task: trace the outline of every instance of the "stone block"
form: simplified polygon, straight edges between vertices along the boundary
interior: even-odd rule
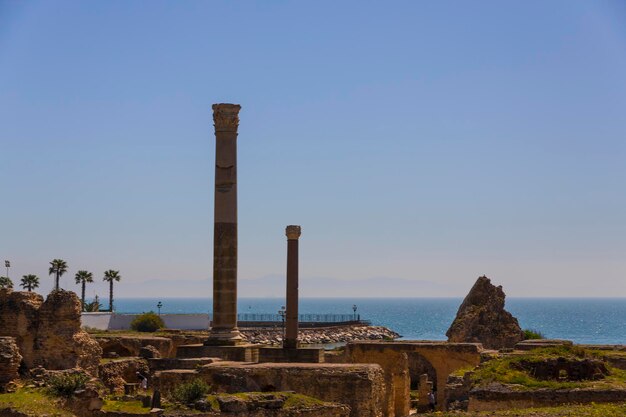
[[[215,387],[220,392],[232,393],[243,392],[292,391],[325,401],[346,404],[350,409],[350,417],[384,417],[382,406],[385,393],[384,374],[380,366],[372,364],[287,364],[272,363],[252,364],[229,362],[218,362],[193,370],[182,370],[160,371],[155,373],[155,387],[165,393],[170,392],[181,383],[200,378]]]
[[[105,334],[103,335],[95,335],[95,339],[102,349],[105,357],[110,357],[113,352],[119,357],[133,357],[140,356],[141,349],[146,347],[151,346],[157,350],[162,358],[172,357],[174,350],[173,343],[170,338],[146,335],[126,336],[110,336]]]
[[[312,348],[295,348],[291,349],[266,347],[267,348],[259,348],[259,362],[286,363],[324,363],[324,349]]]
[[[202,366],[210,364],[222,360],[218,358],[190,358],[186,359],[176,358],[161,358],[159,359],[148,359],[148,363],[150,370],[152,373],[163,370],[181,369],[192,370]]]
[[[226,361],[255,362],[258,362],[259,356],[259,349],[258,345],[254,345],[244,344],[246,345],[230,346],[218,346],[196,345],[187,345],[179,346],[177,352],[177,357],[186,359],[191,358],[219,358]]]

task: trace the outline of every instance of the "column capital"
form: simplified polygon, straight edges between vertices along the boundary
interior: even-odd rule
[[[301,226],[297,225],[290,225],[286,227],[286,235],[289,241],[290,240],[298,240],[301,234]]]
[[[227,132],[237,132],[239,121],[238,115],[241,108],[241,106],[237,104],[220,103],[212,105],[215,131],[218,132],[222,131]]]

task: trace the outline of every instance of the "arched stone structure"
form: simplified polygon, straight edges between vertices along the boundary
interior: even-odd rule
[[[428,375],[428,380],[433,382],[433,390],[437,392],[437,372],[433,365],[423,356],[416,352],[407,352],[410,381],[410,388],[412,391],[418,389],[421,375],[425,374]]]
[[[361,342],[352,342],[347,345],[346,353],[347,361],[355,363],[377,363],[384,369],[387,395],[385,411],[385,417],[403,417],[409,414],[410,406],[410,378],[411,370],[408,355],[417,354],[431,365],[436,373],[436,379],[432,382],[437,388],[437,409],[443,410],[445,397],[444,390],[448,376],[456,370],[470,366],[476,366],[480,364],[482,345],[475,343],[457,343],[422,341],[404,341],[392,342],[365,341]],[[416,368],[412,372],[419,372]]]

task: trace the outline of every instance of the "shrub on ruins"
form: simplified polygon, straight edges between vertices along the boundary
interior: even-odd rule
[[[154,332],[164,327],[165,327],[163,320],[155,313],[151,311],[147,313],[144,313],[136,317],[131,323],[131,328],[136,331],[143,332]]]
[[[71,397],[75,391],[84,389],[87,382],[90,378],[87,374],[80,372],[69,373],[63,372],[61,373],[54,374],[47,378],[47,384],[49,388],[49,391],[52,395],[62,397]]]
[[[524,336],[524,340],[528,340],[545,339],[545,338],[544,334],[539,331],[531,329],[524,329],[523,332]]]
[[[194,379],[193,381],[181,384],[175,389],[172,395],[175,400],[181,403],[185,404],[189,404],[194,403],[199,400],[204,398],[211,391],[211,387],[205,382],[200,379]]]

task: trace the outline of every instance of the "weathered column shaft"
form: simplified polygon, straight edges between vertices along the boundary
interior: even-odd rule
[[[290,225],[286,229],[286,234],[288,239],[287,248],[286,303],[286,332],[285,339],[283,343],[283,348],[298,348],[298,319],[299,285],[298,268],[299,270],[298,259],[299,255],[298,252],[299,238],[301,234],[301,226]]]
[[[214,247],[213,270],[213,320],[208,344],[237,344],[241,339],[237,326],[237,138],[239,105],[229,104],[214,104],[213,111],[216,141],[215,191],[214,210]]]

